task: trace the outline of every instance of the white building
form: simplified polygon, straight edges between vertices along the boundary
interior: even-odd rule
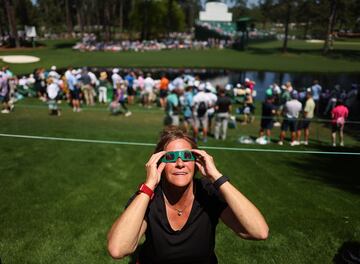
[[[200,11],[199,18],[200,21],[210,21],[227,22],[231,22],[232,20],[232,13],[228,13],[228,8],[226,4],[218,2],[207,2],[205,6],[205,11]]]

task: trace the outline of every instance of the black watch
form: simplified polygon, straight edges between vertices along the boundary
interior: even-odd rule
[[[217,191],[218,189],[219,191],[220,186],[224,184],[225,182],[230,181],[228,177],[223,175],[221,177],[216,180],[213,184],[213,185]]]

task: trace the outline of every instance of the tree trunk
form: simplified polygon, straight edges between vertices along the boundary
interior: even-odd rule
[[[285,53],[287,52],[288,38],[289,25],[290,21],[291,11],[291,4],[289,1],[287,4],[287,12],[285,24],[284,40],[283,45],[282,52]]]
[[[173,0],[168,0],[168,6],[167,23],[167,29],[166,27],[167,35],[169,36],[173,28],[172,25],[173,27],[172,19],[173,21]]]
[[[91,22],[91,9],[89,5],[89,4],[88,2],[85,6],[84,13],[86,24],[86,29],[87,33],[92,33]]]
[[[309,30],[310,23],[310,19],[308,18],[307,17],[306,23],[304,29],[303,38],[305,41]]]
[[[149,10],[148,10],[150,6],[149,5],[151,4],[149,0],[144,0],[144,6],[143,11],[144,9],[143,15],[144,18],[142,22],[141,31],[141,40],[145,40],[148,39],[149,35]]]
[[[81,36],[82,38],[84,34],[84,28],[83,17],[82,10],[80,7],[77,13],[77,19],[80,30]]]
[[[17,48],[20,47],[19,37],[18,36],[17,32],[16,17],[14,5],[12,0],[4,0],[5,4],[5,7],[7,14],[9,26],[9,30],[11,38],[15,41],[15,45]]]
[[[104,9],[105,15],[104,13],[105,19],[105,38],[104,36],[105,42],[109,42],[110,40],[110,33],[111,35],[110,28],[110,14],[109,5],[107,2],[105,5],[105,11]]]
[[[328,54],[331,49],[332,49],[333,35],[333,30],[335,23],[336,12],[337,4],[337,0],[333,0],[331,1],[330,12],[330,16],[329,16],[327,32],[325,40],[323,49],[323,53],[324,55]]]
[[[73,25],[71,15],[70,5],[69,1],[71,0],[65,0],[65,5],[66,17],[66,21],[67,27],[68,37],[71,37],[73,30]]]
[[[188,3],[188,20],[189,32],[191,32],[194,25],[194,21],[195,9],[194,4],[195,6],[194,0],[189,0]]]
[[[124,17],[123,12],[124,4],[124,0],[119,0],[119,30],[121,34],[123,31],[123,23]]]

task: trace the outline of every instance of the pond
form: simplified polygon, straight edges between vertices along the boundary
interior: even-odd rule
[[[189,69],[167,68],[144,68],[140,69],[120,68],[120,74],[123,76],[126,71],[133,71],[137,72],[141,71],[145,74],[151,72],[153,79],[159,79],[162,73],[166,73],[168,78],[172,80],[182,73],[196,76],[197,74],[201,80],[208,81],[214,85],[219,85],[224,86],[231,83],[234,87],[238,83],[244,83],[245,78],[249,78],[256,82],[255,89],[257,92],[256,100],[263,100],[265,96],[265,91],[269,86],[275,82],[280,86],[286,82],[290,81],[295,89],[300,90],[311,86],[314,80],[318,80],[324,91],[327,89],[332,90],[335,85],[340,85],[340,88],[349,91],[354,83],[360,87],[360,73],[290,73],[259,71],[239,71],[220,69]],[[93,67],[91,70],[97,72],[104,70],[111,72],[112,68],[105,68],[107,69]]]
[[[314,80],[318,80],[324,91],[327,89],[332,90],[335,85],[340,85],[340,89],[343,89],[349,91],[353,84],[360,85],[360,74],[346,73],[333,74],[307,73],[287,73],[271,72],[249,71],[244,71],[242,72],[230,72],[226,75],[221,75],[209,80],[214,84],[218,84],[223,85],[227,83],[235,84],[244,82],[245,78],[249,78],[256,82],[255,88],[257,92],[257,96],[256,99],[261,100],[265,98],[265,91],[271,84],[276,83],[281,86],[283,84],[290,81],[295,89],[299,90],[310,87],[313,83]]]

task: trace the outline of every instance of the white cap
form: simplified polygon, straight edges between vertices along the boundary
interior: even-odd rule
[[[203,91],[205,89],[205,85],[206,84],[203,83],[199,84],[198,89],[199,91]]]
[[[78,73],[76,69],[74,69],[70,72],[74,75],[76,75]]]
[[[199,80],[195,80],[194,83],[194,84],[195,87],[199,87],[200,83],[200,81]]]
[[[114,73],[118,73],[119,71],[119,69],[117,68],[115,68],[111,71]]]
[[[237,83],[236,86],[237,88],[241,88],[243,86],[239,83]]]
[[[55,71],[57,69],[55,65],[53,65],[52,67],[51,65],[51,70]]]
[[[245,78],[245,82],[249,82],[251,80],[249,78]]]

